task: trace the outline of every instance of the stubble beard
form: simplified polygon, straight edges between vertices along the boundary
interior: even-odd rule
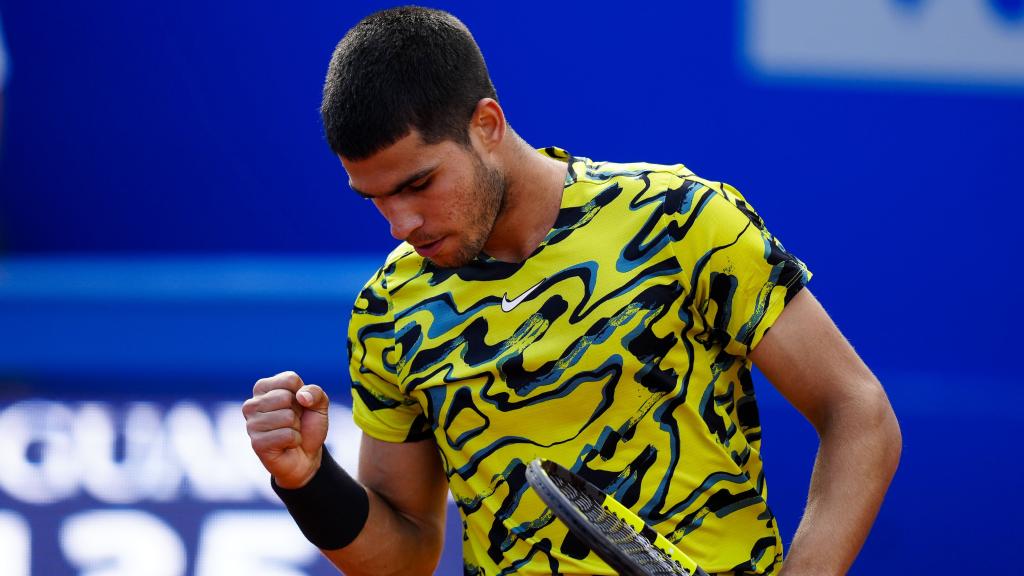
[[[507,183],[503,173],[498,168],[488,168],[478,156],[474,154],[474,192],[454,209],[476,215],[469,223],[464,235],[465,240],[457,249],[451,258],[442,261],[431,259],[434,264],[443,268],[455,268],[465,266],[479,256],[491,235],[505,204],[507,193]]]

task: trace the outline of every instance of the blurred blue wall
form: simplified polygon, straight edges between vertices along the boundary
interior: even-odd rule
[[[511,125],[529,142],[603,160],[685,163],[698,174],[736,185],[758,209],[772,230],[816,272],[811,288],[887,387],[904,425],[906,457],[855,573],[923,573],[946,568],[951,548],[965,566],[995,570],[1016,566],[1024,507],[1015,495],[1024,485],[1010,445],[1024,421],[1015,336],[1021,323],[1020,200],[1024,187],[1024,3],[1017,0],[867,0],[855,3],[780,0],[772,2],[600,3],[434,3],[464,19],[480,43]],[[321,84],[333,46],[348,27],[383,3],[51,2],[0,1],[11,66],[5,97],[0,189],[0,402],[30,397],[73,398],[200,397],[241,401],[256,377],[293,368],[345,398],[344,327],[354,290],[393,244],[382,217],[347,188],[345,175],[323,140],[318,111]],[[798,521],[815,444],[812,429],[763,383],[766,456],[774,501],[787,540]],[[0,509],[33,510],[5,497],[0,490]]]

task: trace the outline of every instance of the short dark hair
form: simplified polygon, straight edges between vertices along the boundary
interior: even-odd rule
[[[480,99],[497,97],[479,48],[465,24],[447,12],[414,6],[406,6],[377,12],[365,18],[346,33],[333,52],[324,86],[321,112],[328,144],[335,153],[347,159],[364,159],[385,148],[416,129],[428,143],[450,140],[469,145],[468,123]]]

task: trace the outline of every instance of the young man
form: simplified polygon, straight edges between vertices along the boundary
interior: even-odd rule
[[[850,566],[866,536],[899,460],[899,428],[882,388],[804,286],[810,276],[801,261],[786,252],[735,188],[698,178],[682,166],[599,163],[553,148],[537,152],[512,131],[497,100],[481,54],[466,27],[448,13],[418,8],[401,8],[370,15],[346,34],[330,62],[322,109],[327,135],[358,193],[374,202],[400,243],[357,298],[348,332],[355,420],[363,430],[358,482],[341,471],[324,449],[328,395],[291,372],[260,380],[243,409],[254,449],[272,475],[275,487],[307,537],[346,574],[431,574],[441,553],[447,490],[451,490],[463,519],[466,574],[610,574],[610,570],[555,519],[525,483],[524,466],[536,457],[554,460],[580,474],[627,505],[711,573],[840,575]],[[783,567],[783,546],[769,506],[759,452],[760,430],[749,370],[753,362],[813,424],[822,438],[806,511]]]

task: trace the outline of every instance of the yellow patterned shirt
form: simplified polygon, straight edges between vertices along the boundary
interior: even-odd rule
[[[541,152],[568,163],[567,176],[557,222],[536,251],[522,263],[504,263],[483,254],[462,268],[439,269],[405,244],[398,247],[357,297],[348,332],[355,421],[366,434],[384,441],[400,442],[434,438],[464,525],[465,574],[613,574],[605,564],[570,534],[527,486],[525,464],[538,457],[554,460],[579,474],[630,508],[710,572],[773,573],[781,564],[782,542],[769,506],[760,453],[760,427],[747,356],[810,275],[803,263],[785,251],[734,187],[698,178],[682,165],[597,163],[551,147]]]

